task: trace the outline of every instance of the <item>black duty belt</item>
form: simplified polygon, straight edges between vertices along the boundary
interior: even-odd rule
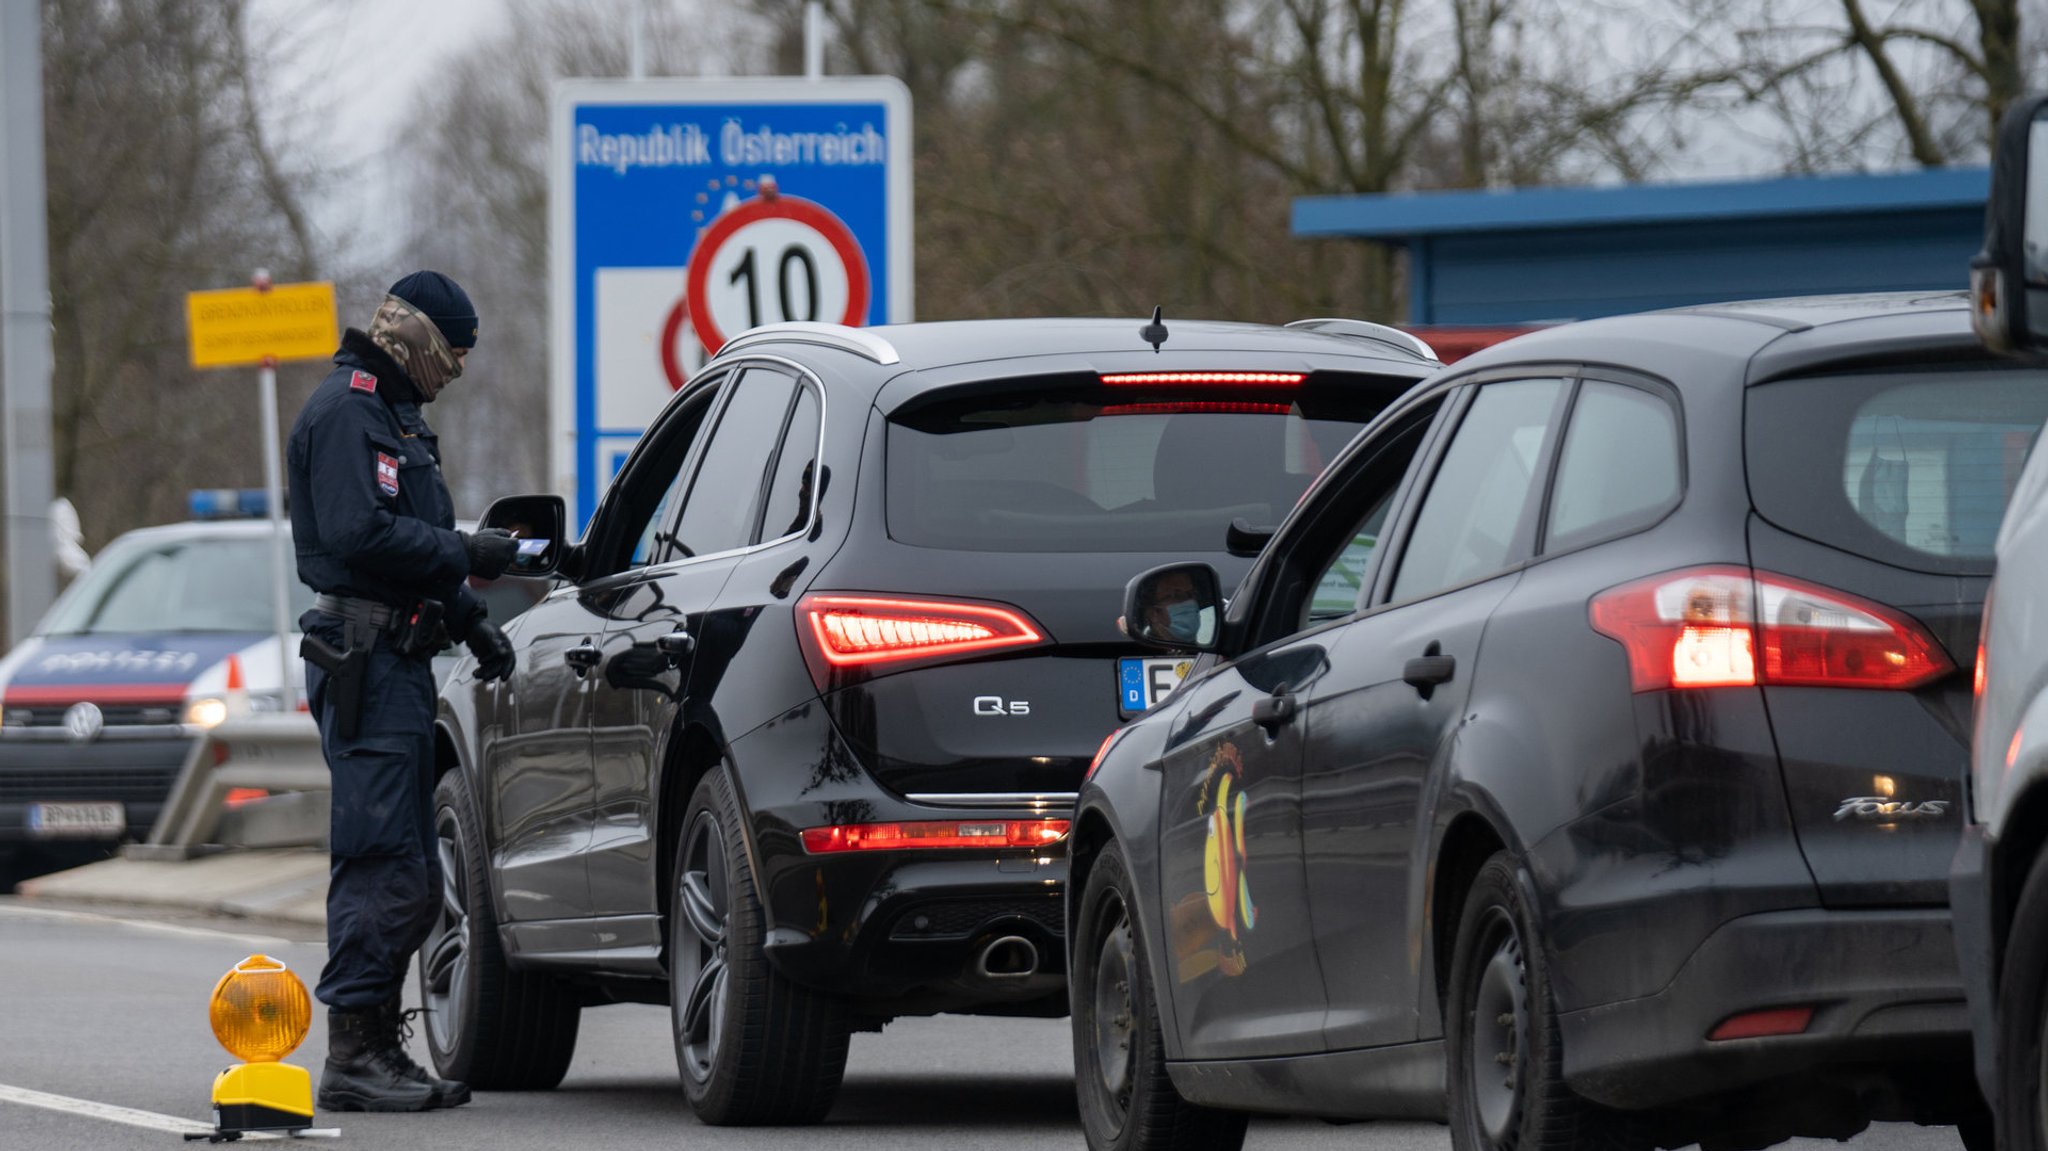
[[[355,597],[319,593],[314,596],[313,607],[317,610],[338,616],[346,621],[367,627],[381,633],[392,631],[400,622],[402,609],[372,600]]]

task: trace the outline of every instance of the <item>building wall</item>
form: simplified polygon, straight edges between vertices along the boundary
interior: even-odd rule
[[[1411,324],[1504,324],[1568,320],[1699,303],[1793,295],[1966,287],[1968,259],[1982,246],[1983,209],[1947,207],[1858,214],[1452,233],[1409,238]]]

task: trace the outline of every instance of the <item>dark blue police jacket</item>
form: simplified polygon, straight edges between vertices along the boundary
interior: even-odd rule
[[[420,412],[415,384],[396,362],[358,329],[349,329],[334,359],[335,368],[310,396],[294,423],[287,446],[289,505],[300,580],[318,592],[364,598],[403,608],[429,598],[444,603],[449,631],[459,641],[483,612],[481,601],[467,586],[468,559],[454,524],[452,500],[441,472],[436,436]]]

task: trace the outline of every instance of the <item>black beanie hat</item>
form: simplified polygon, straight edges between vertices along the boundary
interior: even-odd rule
[[[469,297],[459,285],[441,272],[422,270],[403,277],[390,287],[389,293],[404,300],[437,325],[452,348],[472,348],[477,342],[478,318]]]

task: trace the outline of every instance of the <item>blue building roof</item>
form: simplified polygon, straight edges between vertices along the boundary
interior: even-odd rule
[[[1710,183],[1303,197],[1293,204],[1293,232],[1300,237],[1368,237],[1408,248],[1411,323],[1492,324],[1579,318],[1652,308],[1772,295],[1959,287],[1967,280],[1966,262],[1979,246],[1989,170],[1978,168]]]

